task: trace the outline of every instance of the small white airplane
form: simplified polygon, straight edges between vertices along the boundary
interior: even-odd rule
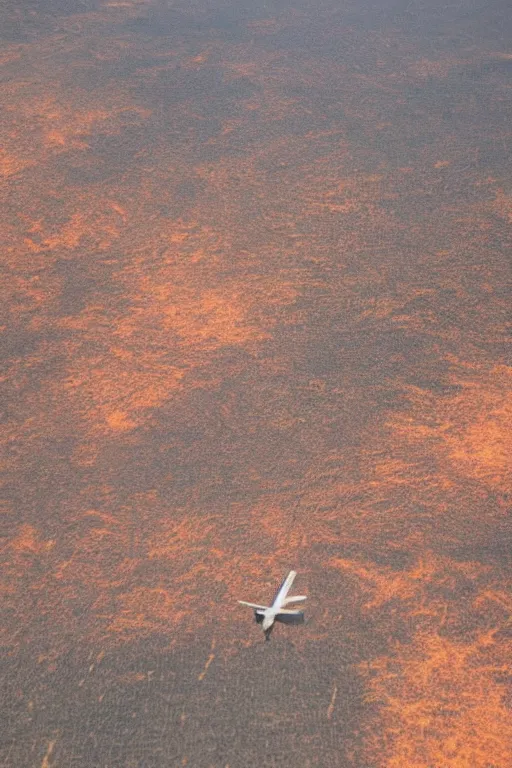
[[[306,596],[300,596],[286,597],[297,574],[292,569],[281,585],[277,593],[271,606],[265,606],[239,600],[240,604],[253,608],[256,622],[262,624],[262,628],[265,634],[265,639],[269,640],[272,629],[275,621],[291,624],[298,624],[304,622],[304,614],[303,610],[294,610],[286,609],[285,606],[294,603],[302,602],[306,600]]]

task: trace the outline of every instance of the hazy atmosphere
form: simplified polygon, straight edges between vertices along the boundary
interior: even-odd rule
[[[512,469],[512,372],[510,342],[512,267],[512,11],[508,0],[18,0],[0,9],[0,205],[3,446],[2,647],[0,764],[9,768],[508,768],[512,765]],[[276,625],[269,643],[240,599],[267,604],[289,569],[297,570],[296,591],[307,596],[305,625]]]

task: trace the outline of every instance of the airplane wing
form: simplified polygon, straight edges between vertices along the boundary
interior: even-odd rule
[[[249,607],[250,607],[256,610],[267,610],[268,606],[265,606],[244,601],[239,600],[238,602],[243,605]]]

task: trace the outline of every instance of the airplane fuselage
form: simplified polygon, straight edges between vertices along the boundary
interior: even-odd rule
[[[286,598],[296,576],[296,571],[290,571],[279,589],[271,606],[265,610],[262,626],[263,630],[266,631],[273,625],[276,616],[286,603]]]

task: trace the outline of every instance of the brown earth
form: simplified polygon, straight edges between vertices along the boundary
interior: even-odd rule
[[[512,74],[511,23],[506,2],[305,2],[106,0],[24,2],[0,12],[2,109],[0,116],[3,374],[4,429],[3,650],[4,654],[2,756],[4,766],[133,768],[137,766],[349,768],[508,768],[512,765],[511,670],[511,544],[512,369],[510,362]],[[308,594],[308,622],[301,628],[278,626],[269,644],[236,599],[267,600],[290,567],[298,569],[297,587]]]

